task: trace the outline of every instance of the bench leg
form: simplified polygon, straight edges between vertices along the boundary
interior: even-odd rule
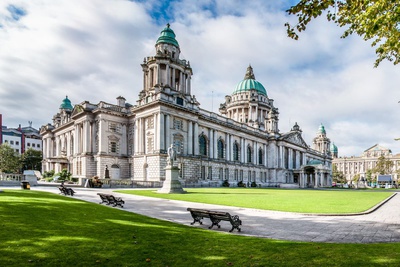
[[[238,230],[239,233],[241,230],[241,228],[237,226],[232,225],[232,229],[228,232],[232,232],[235,228]]]
[[[203,219],[203,217],[193,216],[192,216],[194,220],[191,224],[192,225],[194,225],[197,221],[201,226],[203,224],[201,220]]]
[[[213,229],[211,228],[215,225],[219,227],[217,228],[220,228],[219,222],[222,220],[214,219],[210,218],[210,219],[212,223],[212,224],[209,228],[209,229]]]

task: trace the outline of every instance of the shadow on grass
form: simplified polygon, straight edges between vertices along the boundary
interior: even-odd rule
[[[398,248],[396,244],[388,244],[364,245],[303,243],[280,241],[239,236],[200,229],[157,220],[125,211],[54,194],[35,191],[6,191],[0,194],[0,261],[2,266],[205,266],[338,266],[342,265],[369,266],[400,264],[398,257]]]

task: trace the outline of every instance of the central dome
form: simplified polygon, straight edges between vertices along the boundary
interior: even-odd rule
[[[267,96],[267,93],[264,87],[261,83],[256,80],[251,66],[250,65],[247,69],[246,74],[243,80],[237,84],[235,89],[232,95],[236,94],[252,90],[256,90],[258,94],[264,95]]]

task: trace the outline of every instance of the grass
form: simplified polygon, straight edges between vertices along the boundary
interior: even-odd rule
[[[391,195],[392,192],[351,191],[345,190],[301,190],[279,189],[263,189],[241,188],[197,188],[193,189],[184,189],[189,193],[183,194],[160,194],[153,190],[117,190],[118,192],[144,196],[204,203],[269,210],[305,213],[334,214],[341,213],[353,213],[366,211]]]
[[[0,195],[0,266],[7,266],[150,266],[154,267],[219,266],[378,266],[400,266],[399,244],[335,244],[280,241],[260,238],[242,236],[206,230],[154,219],[102,205],[82,201],[69,197],[44,192],[21,190],[5,190]]]

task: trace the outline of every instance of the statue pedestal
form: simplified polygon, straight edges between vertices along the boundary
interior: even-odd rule
[[[179,177],[179,168],[171,166],[168,166],[165,168],[166,172],[166,178],[161,189],[158,190],[157,193],[163,193],[167,194],[176,193],[187,193],[183,189],[178,177]]]

